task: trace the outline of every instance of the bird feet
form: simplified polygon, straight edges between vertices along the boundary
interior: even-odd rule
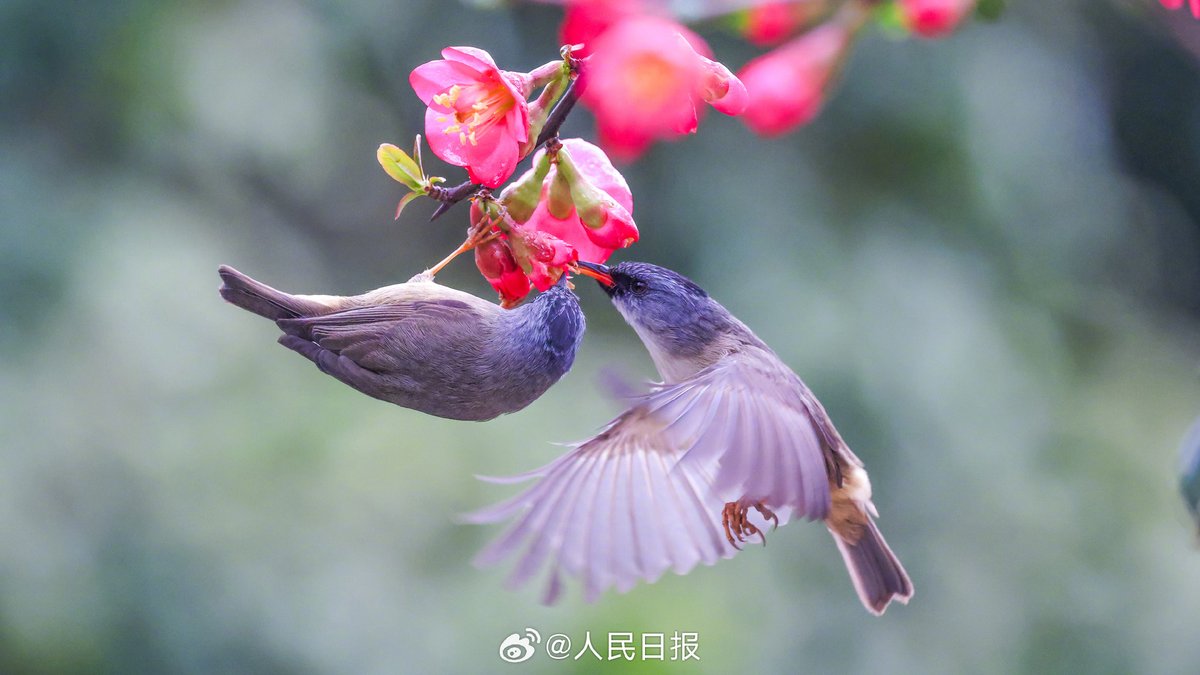
[[[744,542],[747,537],[758,535],[765,547],[766,542],[764,533],[756,526],[749,521],[747,517],[748,510],[752,506],[766,519],[773,521],[773,529],[777,528],[779,524],[777,515],[760,501],[752,504],[746,504],[739,502],[730,502],[725,504],[722,514],[723,526],[728,540],[736,549],[740,550],[739,542]]]

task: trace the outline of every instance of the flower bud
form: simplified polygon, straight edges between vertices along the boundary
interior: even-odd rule
[[[608,248],[622,248],[637,240],[638,233],[630,213],[607,192],[597,187],[589,180],[575,163],[567,149],[563,147],[558,154],[558,175],[566,177],[579,220],[584,224],[587,235],[595,244]]]
[[[570,184],[562,171],[557,169],[550,181],[546,199],[547,209],[554,218],[565,220],[571,216],[575,208]]]
[[[704,101],[723,114],[734,116],[739,115],[745,110],[748,102],[747,90],[743,82],[722,64],[700,56],[699,59],[701,63],[700,93]]]
[[[527,139],[521,146],[521,157],[526,156],[532,151],[548,119],[550,113],[565,91],[571,80],[570,71],[566,61],[562,61],[558,73],[547,83],[538,97],[529,107],[530,127]]]
[[[760,47],[766,47],[781,43],[801,28],[828,10],[826,0],[786,1],[773,0],[744,9],[735,19],[738,30],[751,43]]]
[[[530,289],[529,278],[517,263],[506,240],[502,239],[495,239],[475,247],[475,259],[477,267],[488,282],[499,293],[502,307],[509,308],[514,306],[527,295]]]
[[[489,198],[483,199],[472,199],[470,203],[469,220],[472,230],[478,230],[489,231],[499,229],[502,224],[503,215],[496,200]]]
[[[543,183],[550,169],[551,163],[547,153],[542,153],[536,156],[534,166],[519,178],[504,189],[499,200],[513,221],[520,224],[528,221],[540,201],[543,188]]]
[[[831,22],[802,35],[783,45],[747,63],[738,74],[748,91],[749,104],[741,119],[753,131],[766,137],[784,133],[809,122],[815,118],[823,104],[828,87],[848,49],[853,35],[852,28]]]
[[[965,17],[974,9],[975,0],[900,0],[899,5],[903,23],[911,32],[922,37],[931,38],[943,37],[954,31]]]

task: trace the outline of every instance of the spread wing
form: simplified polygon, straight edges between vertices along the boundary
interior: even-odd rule
[[[845,447],[824,411],[805,385],[770,353],[751,351],[729,356],[687,381],[647,395],[643,403],[648,413],[668,422],[666,431],[675,445],[684,449],[680,464],[716,465],[713,488],[722,501],[763,501],[774,507],[790,507],[796,515],[812,520],[826,518],[830,507],[829,479],[836,479],[839,462],[853,457],[841,452]]]
[[[516,518],[508,530],[480,553],[475,563],[489,566],[520,552],[508,585],[515,587],[526,583],[544,566],[549,566],[549,582],[543,599],[548,605],[559,599],[564,575],[582,578],[588,602],[612,586],[626,592],[639,581],[654,582],[668,569],[684,575],[699,563],[712,564],[735,553],[722,527],[722,509],[727,501],[764,502],[786,523],[791,514],[811,519],[824,518],[831,507],[824,435],[803,403],[802,393],[784,378],[775,379],[757,356],[732,356],[683,383],[662,386],[642,398],[593,437],[539,470],[495,482],[517,482],[537,478],[537,482],[511,499],[465,517],[468,522],[487,523]],[[752,509],[751,522],[766,532],[767,523]]]
[[[318,316],[282,319],[276,322],[284,332],[313,342],[325,349],[350,359],[363,368],[377,372],[390,372],[420,359],[421,363],[441,363],[434,356],[440,345],[468,345],[483,339],[479,333],[480,327],[487,324],[479,314],[479,308],[456,298],[422,298],[388,304],[355,308]],[[450,355],[449,363],[456,363],[461,356]]]

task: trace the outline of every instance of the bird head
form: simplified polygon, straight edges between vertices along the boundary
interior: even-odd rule
[[[595,278],[618,310],[643,341],[663,376],[674,380],[669,373],[679,373],[705,365],[696,361],[713,352],[710,347],[739,329],[740,324],[719,304],[712,300],[705,291],[689,279],[674,271],[648,263],[626,262],[613,266],[579,262],[581,273]]]

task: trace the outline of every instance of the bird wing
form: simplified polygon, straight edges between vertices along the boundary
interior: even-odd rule
[[[723,501],[767,502],[771,506],[789,506],[796,516],[813,520],[826,518],[831,505],[829,481],[836,478],[839,448],[844,446],[823,409],[802,382],[774,356],[766,352],[746,351],[729,355],[690,379],[646,396],[647,412],[669,422],[664,432],[671,437],[672,444],[685,450],[679,465],[716,465],[713,489]]]
[[[482,323],[478,308],[455,298],[426,299],[422,298],[391,304],[360,307],[317,316],[278,320],[277,324],[286,333],[315,342],[323,348],[347,357],[364,368],[379,372],[391,371],[410,362],[415,356],[424,355],[423,362],[433,361],[428,357],[442,345],[465,345],[478,341]],[[455,339],[460,332],[468,340]]]
[[[466,522],[489,523],[516,517],[509,529],[480,553],[475,564],[491,565],[523,550],[508,582],[512,588],[523,585],[548,563],[550,580],[543,600],[550,605],[560,596],[563,574],[583,578],[586,600],[593,601],[610,586],[626,592],[640,580],[655,582],[668,568],[683,575],[700,563],[709,565],[735,554],[721,523],[725,502],[766,500],[783,523],[794,513],[812,519],[827,516],[830,502],[826,464],[817,428],[797,396],[750,359],[727,358],[685,382],[658,387],[588,440],[542,468],[512,478],[487,480],[509,484],[536,478],[537,482],[507,501],[465,516]],[[765,531],[768,525],[756,511],[748,513],[752,523]]]
[[[476,565],[492,565],[523,549],[508,582],[514,588],[528,582],[548,561],[551,577],[542,601],[552,605],[562,592],[562,573],[582,578],[589,603],[612,585],[624,593],[641,580],[655,582],[668,568],[684,575],[698,563],[711,564],[736,552],[724,536],[721,521],[722,504],[710,488],[711,479],[696,464],[679,471],[676,462],[682,453],[661,432],[662,424],[635,408],[625,412],[597,435],[541,469],[498,482],[512,482],[537,477],[539,481],[514,498],[464,517],[467,522],[490,523],[518,516],[510,528],[477,556]]]

